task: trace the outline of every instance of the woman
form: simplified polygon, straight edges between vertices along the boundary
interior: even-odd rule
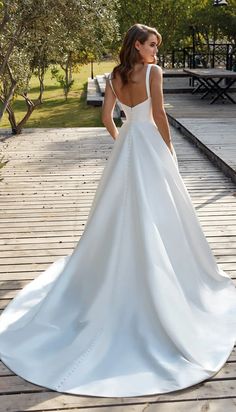
[[[163,393],[185,388],[211,377],[223,366],[234,346],[236,331],[236,294],[232,279],[218,267],[203,233],[187,191],[178,170],[175,154],[163,105],[161,69],[152,64],[161,38],[155,29],[136,24],[127,33],[120,55],[120,64],[115,68],[106,88],[103,110],[103,120],[115,143],[96,192],[84,232],[72,255],[57,261],[35,280],[25,287],[7,307],[0,319],[0,351],[2,361],[17,374],[34,383],[62,392],[109,397],[146,395]],[[112,119],[112,113],[117,97],[121,102],[127,118],[119,133]]]
[[[112,115],[116,100],[116,97],[123,99],[130,107],[139,104],[147,98],[145,79],[148,63],[156,63],[156,55],[158,50],[158,46],[161,44],[162,38],[156,29],[137,24],[130,28],[125,37],[120,54],[120,59],[121,63],[113,70],[113,74],[114,78],[112,82],[107,82],[104,102],[103,107],[103,122],[113,139],[117,139],[118,131],[113,120]],[[166,114],[164,108],[162,84],[162,71],[160,67],[155,65],[151,70],[150,81],[150,86],[152,105],[152,110],[153,118],[164,140],[172,153],[174,150],[171,139],[169,127]],[[115,93],[114,88],[118,91]]]

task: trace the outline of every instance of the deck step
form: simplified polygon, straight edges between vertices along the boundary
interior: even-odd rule
[[[89,77],[88,79],[87,90],[87,103],[88,105],[97,106],[102,106],[103,99],[100,93],[97,81],[97,78],[93,79]]]

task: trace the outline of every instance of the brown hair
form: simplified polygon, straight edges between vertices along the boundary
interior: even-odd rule
[[[115,79],[117,72],[120,74],[123,85],[127,84],[129,82],[135,63],[140,62],[140,56],[138,51],[135,47],[135,42],[138,40],[143,45],[147,40],[150,34],[154,34],[157,38],[158,46],[162,43],[162,37],[160,33],[154,28],[141,24],[137,23],[130,27],[125,36],[119,55],[120,63],[113,70],[112,74]]]

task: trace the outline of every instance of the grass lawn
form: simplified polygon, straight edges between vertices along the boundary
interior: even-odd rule
[[[91,67],[89,63],[79,68],[79,72],[73,73],[74,82],[66,103],[62,90],[55,79],[51,79],[51,72],[49,69],[45,77],[45,91],[43,97],[44,103],[33,112],[25,127],[40,127],[44,128],[51,127],[96,127],[103,126],[101,119],[101,107],[91,107],[86,104],[86,96],[87,80],[91,72]],[[111,61],[109,62],[94,63],[94,75],[110,72],[116,63]],[[13,103],[17,122],[23,117],[26,111],[24,100],[20,98]],[[39,88],[37,78],[33,77],[30,84],[31,88],[29,94],[30,98],[37,99]],[[6,112],[1,123],[1,127],[10,127]]]

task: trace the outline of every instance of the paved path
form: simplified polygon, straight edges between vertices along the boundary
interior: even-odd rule
[[[3,141],[0,146],[9,162],[2,171],[4,179],[0,185],[0,278],[1,296],[0,303],[2,310],[19,290],[59,257],[70,253],[81,236],[99,179],[113,146],[113,140],[103,128],[76,128],[72,129],[43,129],[27,130],[24,134]],[[31,384],[16,376],[0,363],[0,412],[43,411],[56,411],[72,412],[80,409],[86,412],[191,412],[207,410],[233,412],[236,408],[236,354],[234,350],[225,366],[212,379],[184,390],[161,395],[132,398],[102,398],[64,395]],[[180,172],[188,189],[208,241],[219,264],[236,281],[236,188],[232,181],[224,175],[195,147],[180,135],[174,128],[172,134],[179,162]]]

